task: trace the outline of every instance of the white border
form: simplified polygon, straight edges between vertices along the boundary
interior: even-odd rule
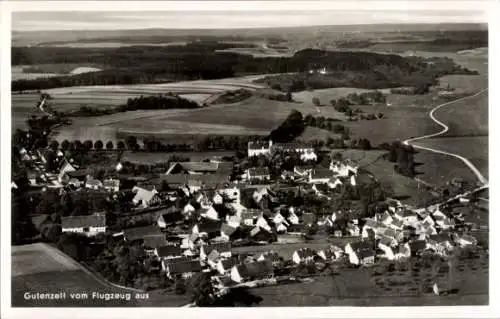
[[[94,308],[79,312],[79,308],[10,308],[10,182],[10,86],[10,46],[11,12],[16,11],[182,11],[195,7],[198,11],[214,11],[223,9],[225,11],[286,10],[310,10],[311,8],[355,10],[361,7],[365,10],[383,11],[406,10],[446,10],[451,7],[455,10],[479,10],[486,7],[489,15],[489,56],[495,59],[489,61],[489,78],[493,87],[499,83],[499,63],[495,62],[500,53],[498,37],[492,36],[500,34],[499,22],[499,3],[495,1],[420,1],[415,1],[292,1],[256,1],[238,2],[234,1],[162,2],[156,1],[152,2],[84,1],[73,2],[59,1],[36,1],[0,2],[1,11],[1,43],[0,47],[1,95],[0,119],[1,135],[1,232],[1,318],[65,318],[69,317],[76,318],[102,317],[119,319],[146,316],[195,318],[199,316],[223,318],[247,317],[300,318],[364,317],[369,318],[438,318],[489,318],[500,317],[500,312],[497,304],[500,296],[496,283],[500,283],[497,269],[498,249],[495,243],[500,242],[498,234],[492,229],[498,227],[498,218],[496,194],[500,194],[496,179],[498,167],[490,165],[489,175],[490,183],[490,263],[490,307],[378,307],[370,308],[366,307],[266,308],[207,309],[193,308]],[[495,163],[498,154],[493,146],[500,129],[495,127],[500,111],[495,108],[500,105],[499,90],[490,90],[490,107],[489,111],[490,133],[490,163]]]

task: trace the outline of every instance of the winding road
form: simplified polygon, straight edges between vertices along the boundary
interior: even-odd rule
[[[434,115],[435,112],[441,108],[458,102],[472,98],[481,94],[485,93],[488,89],[483,89],[477,93],[472,95],[461,98],[448,102],[441,104],[433,108],[429,113],[430,118],[436,123],[442,127],[443,129],[439,132],[422,136],[408,139],[402,142],[405,145],[410,145],[416,149],[425,150],[440,154],[451,156],[459,159],[471,169],[478,179],[483,185],[487,185],[488,181],[472,163],[466,158],[460,155],[431,148],[418,145],[412,142],[420,140],[436,137],[446,133],[450,129],[447,125],[437,119]]]

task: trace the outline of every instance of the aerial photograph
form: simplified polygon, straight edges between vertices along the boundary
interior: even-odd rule
[[[306,9],[259,10],[125,11],[26,11],[12,12],[11,51],[11,288],[11,307],[303,307],[488,306],[489,302],[488,65],[488,20],[483,10],[462,10],[451,6],[446,10],[343,10],[310,6]]]

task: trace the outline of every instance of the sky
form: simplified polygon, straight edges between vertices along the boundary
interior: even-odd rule
[[[230,10],[190,11],[182,10],[153,12],[149,11],[140,12],[124,11],[111,11],[37,12],[12,12],[12,30],[17,31],[68,30],[109,30],[163,28],[172,29],[206,29],[280,27],[363,24],[398,23],[483,23],[487,21],[485,11],[466,8],[439,10],[420,10],[345,10],[329,8],[321,10],[273,10]]]

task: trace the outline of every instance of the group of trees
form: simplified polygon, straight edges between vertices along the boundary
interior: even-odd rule
[[[384,144],[380,147],[389,151],[385,156],[387,160],[395,164],[394,168],[396,172],[402,175],[413,178],[416,174],[415,168],[414,155],[416,152],[412,146],[405,145],[398,141],[396,141],[391,144]]]
[[[302,114],[296,110],[292,110],[289,115],[280,126],[271,132],[269,137],[272,141],[280,143],[290,142],[294,140],[294,139],[302,134],[305,128],[305,123]]]
[[[344,140],[349,138],[349,131],[346,127],[341,124],[335,122],[339,122],[339,120],[334,118],[326,118],[322,116],[315,117],[309,114],[304,118],[305,125],[313,127],[316,127],[330,131],[336,134],[340,134]]]

